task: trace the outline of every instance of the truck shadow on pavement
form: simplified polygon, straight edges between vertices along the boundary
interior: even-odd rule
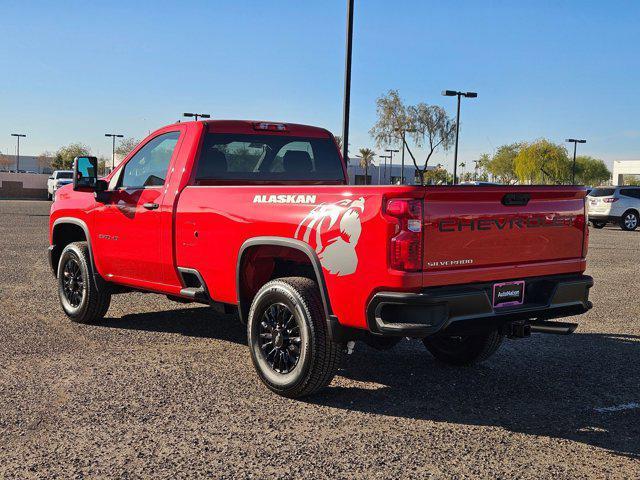
[[[512,432],[566,439],[591,445],[633,458],[640,458],[640,336],[607,334],[577,333],[570,336],[535,335],[528,339],[506,342],[494,356],[482,365],[466,368],[449,367],[436,362],[419,341],[403,341],[391,350],[380,352],[358,342],[354,353],[347,357],[336,381],[329,388],[303,401],[313,404],[380,415],[458,424],[501,427]],[[246,330],[234,315],[219,315],[206,306],[147,313],[127,314],[120,318],[106,318],[99,325],[105,327],[170,333],[246,344]]]
[[[246,332],[245,328],[234,315],[222,315],[207,307],[197,307],[145,313],[126,314],[118,318],[108,316],[94,325],[98,326],[130,330],[170,333],[193,337],[210,338],[246,345]]]
[[[496,355],[480,366],[465,368],[448,367],[436,362],[419,342],[404,341],[392,350],[379,352],[358,343],[356,351],[346,362],[340,374],[347,379],[362,382],[364,386],[332,386],[307,402],[375,414],[460,424],[501,427],[513,432],[567,439],[603,448],[631,458],[640,458],[640,337],[636,336],[577,333],[568,337],[535,335],[527,340],[506,342]]]

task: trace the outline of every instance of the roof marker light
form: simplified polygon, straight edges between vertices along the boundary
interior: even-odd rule
[[[255,130],[276,131],[286,131],[287,129],[286,125],[281,123],[274,123],[260,122],[258,123],[254,123],[254,126],[253,124]]]

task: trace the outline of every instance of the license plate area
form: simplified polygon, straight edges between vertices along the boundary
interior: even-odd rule
[[[497,283],[493,285],[493,308],[500,308],[510,306],[522,305],[524,301],[525,285],[525,281],[514,281],[510,282]]]

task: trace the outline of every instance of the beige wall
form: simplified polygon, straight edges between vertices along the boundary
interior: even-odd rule
[[[42,174],[10,173],[5,172],[0,172],[0,199],[16,198],[17,199],[47,199],[47,180],[50,175]]]

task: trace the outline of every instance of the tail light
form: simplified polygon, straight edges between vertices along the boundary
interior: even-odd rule
[[[412,199],[391,199],[387,201],[385,211],[388,216],[392,217],[395,223],[393,231],[389,241],[390,259],[390,267],[394,269],[406,271],[417,271],[422,270],[422,200]]]
[[[603,202],[608,203],[613,203],[619,200],[615,197],[608,197],[610,198],[605,198],[604,197]]]

